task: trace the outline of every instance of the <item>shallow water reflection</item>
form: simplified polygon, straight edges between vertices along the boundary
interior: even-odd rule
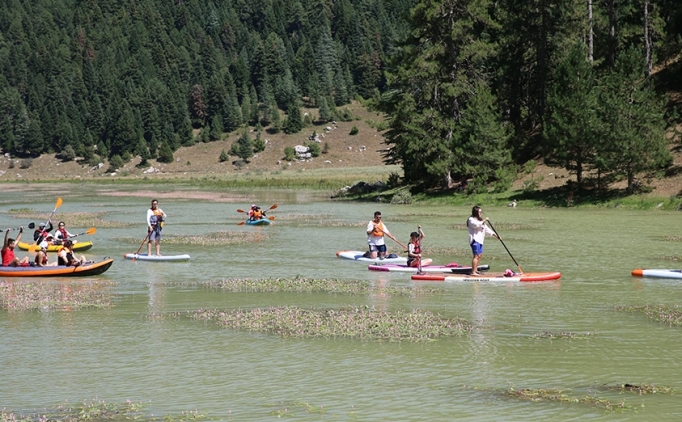
[[[62,195],[65,201],[55,218],[79,211],[105,211],[105,220],[139,223],[135,225],[98,229],[87,258],[117,257],[111,269],[97,279],[114,282],[115,299],[109,308],[72,311],[41,310],[20,312],[0,311],[0,405],[15,410],[39,408],[98,397],[109,402],[148,401],[153,414],[173,414],[196,409],[214,419],[265,420],[282,416],[300,420],[338,419],[381,420],[570,420],[574,419],[663,420],[682,413],[682,406],[675,395],[639,395],[600,390],[599,385],[624,383],[664,385],[682,390],[679,357],[682,351],[681,330],[653,322],[640,315],[614,311],[616,305],[679,304],[682,282],[632,278],[629,271],[637,267],[674,267],[677,263],[659,257],[679,255],[680,242],[664,240],[665,236],[676,236],[678,213],[658,211],[518,209],[488,207],[486,211],[524,271],[562,271],[562,280],[548,283],[474,283],[429,285],[441,294],[420,294],[407,274],[369,272],[363,264],[335,258],[337,249],[365,249],[364,225],[379,208],[389,229],[402,242],[421,224],[427,234],[423,245],[440,250],[466,250],[467,233],[454,225],[466,222],[470,207],[339,203],[306,193],[273,191],[239,192],[222,196],[224,202],[186,198],[171,188],[159,193],[160,205],[169,216],[163,235],[203,236],[220,231],[268,232],[263,241],[223,246],[162,245],[163,254],[191,253],[191,262],[170,264],[123,261],[122,254],[136,251],[146,232],[143,216],[151,198],[141,196],[105,196],[98,193],[112,186],[59,186],[48,196],[43,185],[28,185],[24,191],[6,192],[0,205],[0,228],[25,224],[5,212],[16,207],[50,212],[54,205],[52,195]],[[472,334],[420,343],[363,341],[348,339],[284,338],[267,334],[225,330],[214,323],[166,317],[169,313],[203,308],[242,309],[288,306],[335,308],[361,304],[385,311],[423,309],[451,318],[462,317],[475,326]],[[290,277],[297,276],[365,280],[375,286],[401,286],[415,289],[414,295],[389,295],[376,290],[369,294],[227,292],[204,286],[210,280],[238,277]],[[566,389],[577,395],[595,395],[647,407],[613,415],[586,404],[520,401],[504,394],[510,388]],[[235,211],[253,202],[278,205],[272,227],[237,226],[243,216]],[[487,238],[483,261],[496,271],[516,267],[500,243]],[[433,256],[435,265],[455,261],[468,265],[470,256]],[[538,332],[587,334],[570,338],[537,337]],[[396,244],[390,244],[391,252],[402,253]]]

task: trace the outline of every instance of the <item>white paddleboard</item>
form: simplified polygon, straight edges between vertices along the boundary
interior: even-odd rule
[[[360,251],[343,250],[336,252],[337,257],[345,259],[353,260],[368,263],[378,264],[382,263],[391,264],[407,264],[407,257],[387,258],[383,259],[375,258],[374,259],[365,257],[364,252]]]
[[[177,261],[186,261],[190,260],[190,255],[186,254],[178,255],[152,255],[150,256],[145,253],[139,254],[129,253],[131,254],[125,254],[124,258],[133,260],[148,261],[160,262]]]

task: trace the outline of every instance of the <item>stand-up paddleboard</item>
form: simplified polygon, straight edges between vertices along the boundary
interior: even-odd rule
[[[676,279],[682,279],[682,269],[636,269],[631,272],[632,276],[645,277],[659,278]]]
[[[444,266],[438,266],[428,265],[431,263],[431,259],[425,259],[424,262],[428,261],[429,264],[422,263],[422,272],[427,273],[462,274],[467,274],[471,272],[471,266],[461,266],[457,265],[451,266],[448,265]],[[382,264],[376,265],[372,264],[367,267],[371,271],[400,272],[408,272],[415,273],[419,272],[419,267],[408,267],[407,265],[393,264]],[[478,265],[478,271],[486,271],[490,269],[489,265]]]
[[[190,260],[190,255],[186,254],[178,255],[149,255],[145,253],[139,254],[131,253],[129,254],[125,254],[124,258],[133,260],[146,261],[160,262],[181,261],[186,261]]]
[[[361,262],[377,264],[383,263],[390,264],[407,264],[407,258],[393,255],[395,257],[388,257],[384,259],[374,258],[374,259],[365,257],[364,254],[365,252],[360,251],[344,250],[335,252],[338,258],[353,260]]]
[[[561,277],[561,272],[542,272],[538,273],[532,273],[514,274],[506,277],[504,273],[491,273],[475,276],[464,274],[457,275],[437,274],[413,274],[410,279],[417,281],[444,282],[456,283],[457,282],[509,282],[533,282],[557,280]]]

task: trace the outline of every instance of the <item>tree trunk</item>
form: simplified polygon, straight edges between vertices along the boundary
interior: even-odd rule
[[[588,36],[589,54],[590,63],[594,63],[594,32],[592,28],[594,24],[592,20],[592,0],[587,0],[587,14],[589,22],[590,27]]]
[[[609,3],[609,24],[610,28],[609,33],[609,50],[608,55],[609,63],[613,68],[615,65],[615,55],[617,42],[615,33],[616,21],[615,0],[611,0]]]
[[[648,7],[649,3],[648,0],[644,0],[644,14],[643,19],[644,41],[645,50],[646,66],[646,76],[650,75],[652,71],[652,62],[651,41],[649,33],[648,22]]]

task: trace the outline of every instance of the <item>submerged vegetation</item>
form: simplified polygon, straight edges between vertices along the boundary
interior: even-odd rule
[[[459,318],[451,319],[445,318],[427,311],[415,310],[409,312],[401,311],[389,312],[363,306],[340,309],[305,309],[297,307],[283,306],[264,309],[238,310],[206,310],[202,309],[188,313],[189,317],[199,320],[212,321],[226,328],[269,333],[287,337],[321,337],[334,338],[343,337],[367,340],[410,341],[416,342],[432,340],[437,338],[456,336],[471,332],[473,328],[470,324]]]
[[[64,221],[69,228],[76,227],[118,228],[136,225],[135,223],[114,221],[102,219],[106,212],[77,212],[69,213],[59,212],[59,221]],[[42,221],[45,217],[45,213],[37,210],[23,208],[21,209],[11,209],[7,211],[13,218],[31,220]],[[56,222],[52,223],[56,226]]]
[[[522,389],[515,389],[511,387],[506,391],[506,395],[515,398],[526,401],[539,402],[545,401],[567,403],[572,403],[588,405],[609,411],[626,410],[632,410],[640,407],[628,404],[624,401],[615,401],[604,398],[588,395],[577,397],[569,395],[570,390],[558,389],[554,388],[550,389],[526,388]]]
[[[677,305],[645,305],[641,306],[616,306],[614,310],[635,313],[642,313],[652,320],[678,327],[682,326],[682,309]]]
[[[206,285],[207,287],[231,292],[288,292],[303,293],[322,292],[346,294],[366,294],[380,292],[385,295],[396,296],[412,296],[422,294],[437,294],[443,291],[423,286],[415,287],[374,286],[367,281],[356,281],[333,279],[322,279],[299,277],[291,277],[289,278],[276,278],[256,279],[242,278],[226,279],[209,281]]]
[[[163,240],[164,244],[175,245],[206,246],[220,246],[261,242],[269,238],[269,234],[262,232],[226,231],[222,231],[200,235],[165,235]],[[115,240],[128,243],[135,244],[140,242],[139,238],[125,237],[123,238],[116,238]]]
[[[36,282],[17,280],[0,282],[0,309],[9,311],[48,310],[63,310],[67,311],[88,308],[106,308],[111,306],[113,294],[110,288],[114,283],[110,281],[95,280],[95,281],[54,282],[40,281]]]
[[[559,339],[566,339],[570,340],[587,339],[592,338],[596,336],[596,332],[577,333],[569,332],[552,332],[546,331],[541,333],[537,333],[531,338],[536,339],[552,339],[550,340]]]
[[[96,399],[72,404],[68,402],[53,407],[27,413],[13,412],[3,408],[0,412],[0,422],[35,422],[58,421],[62,422],[107,421],[129,421],[127,420],[154,422],[181,422],[207,419],[206,415],[197,411],[187,411],[177,415],[170,414],[162,416],[156,416],[142,412],[146,405],[130,401],[120,403],[109,403]]]

